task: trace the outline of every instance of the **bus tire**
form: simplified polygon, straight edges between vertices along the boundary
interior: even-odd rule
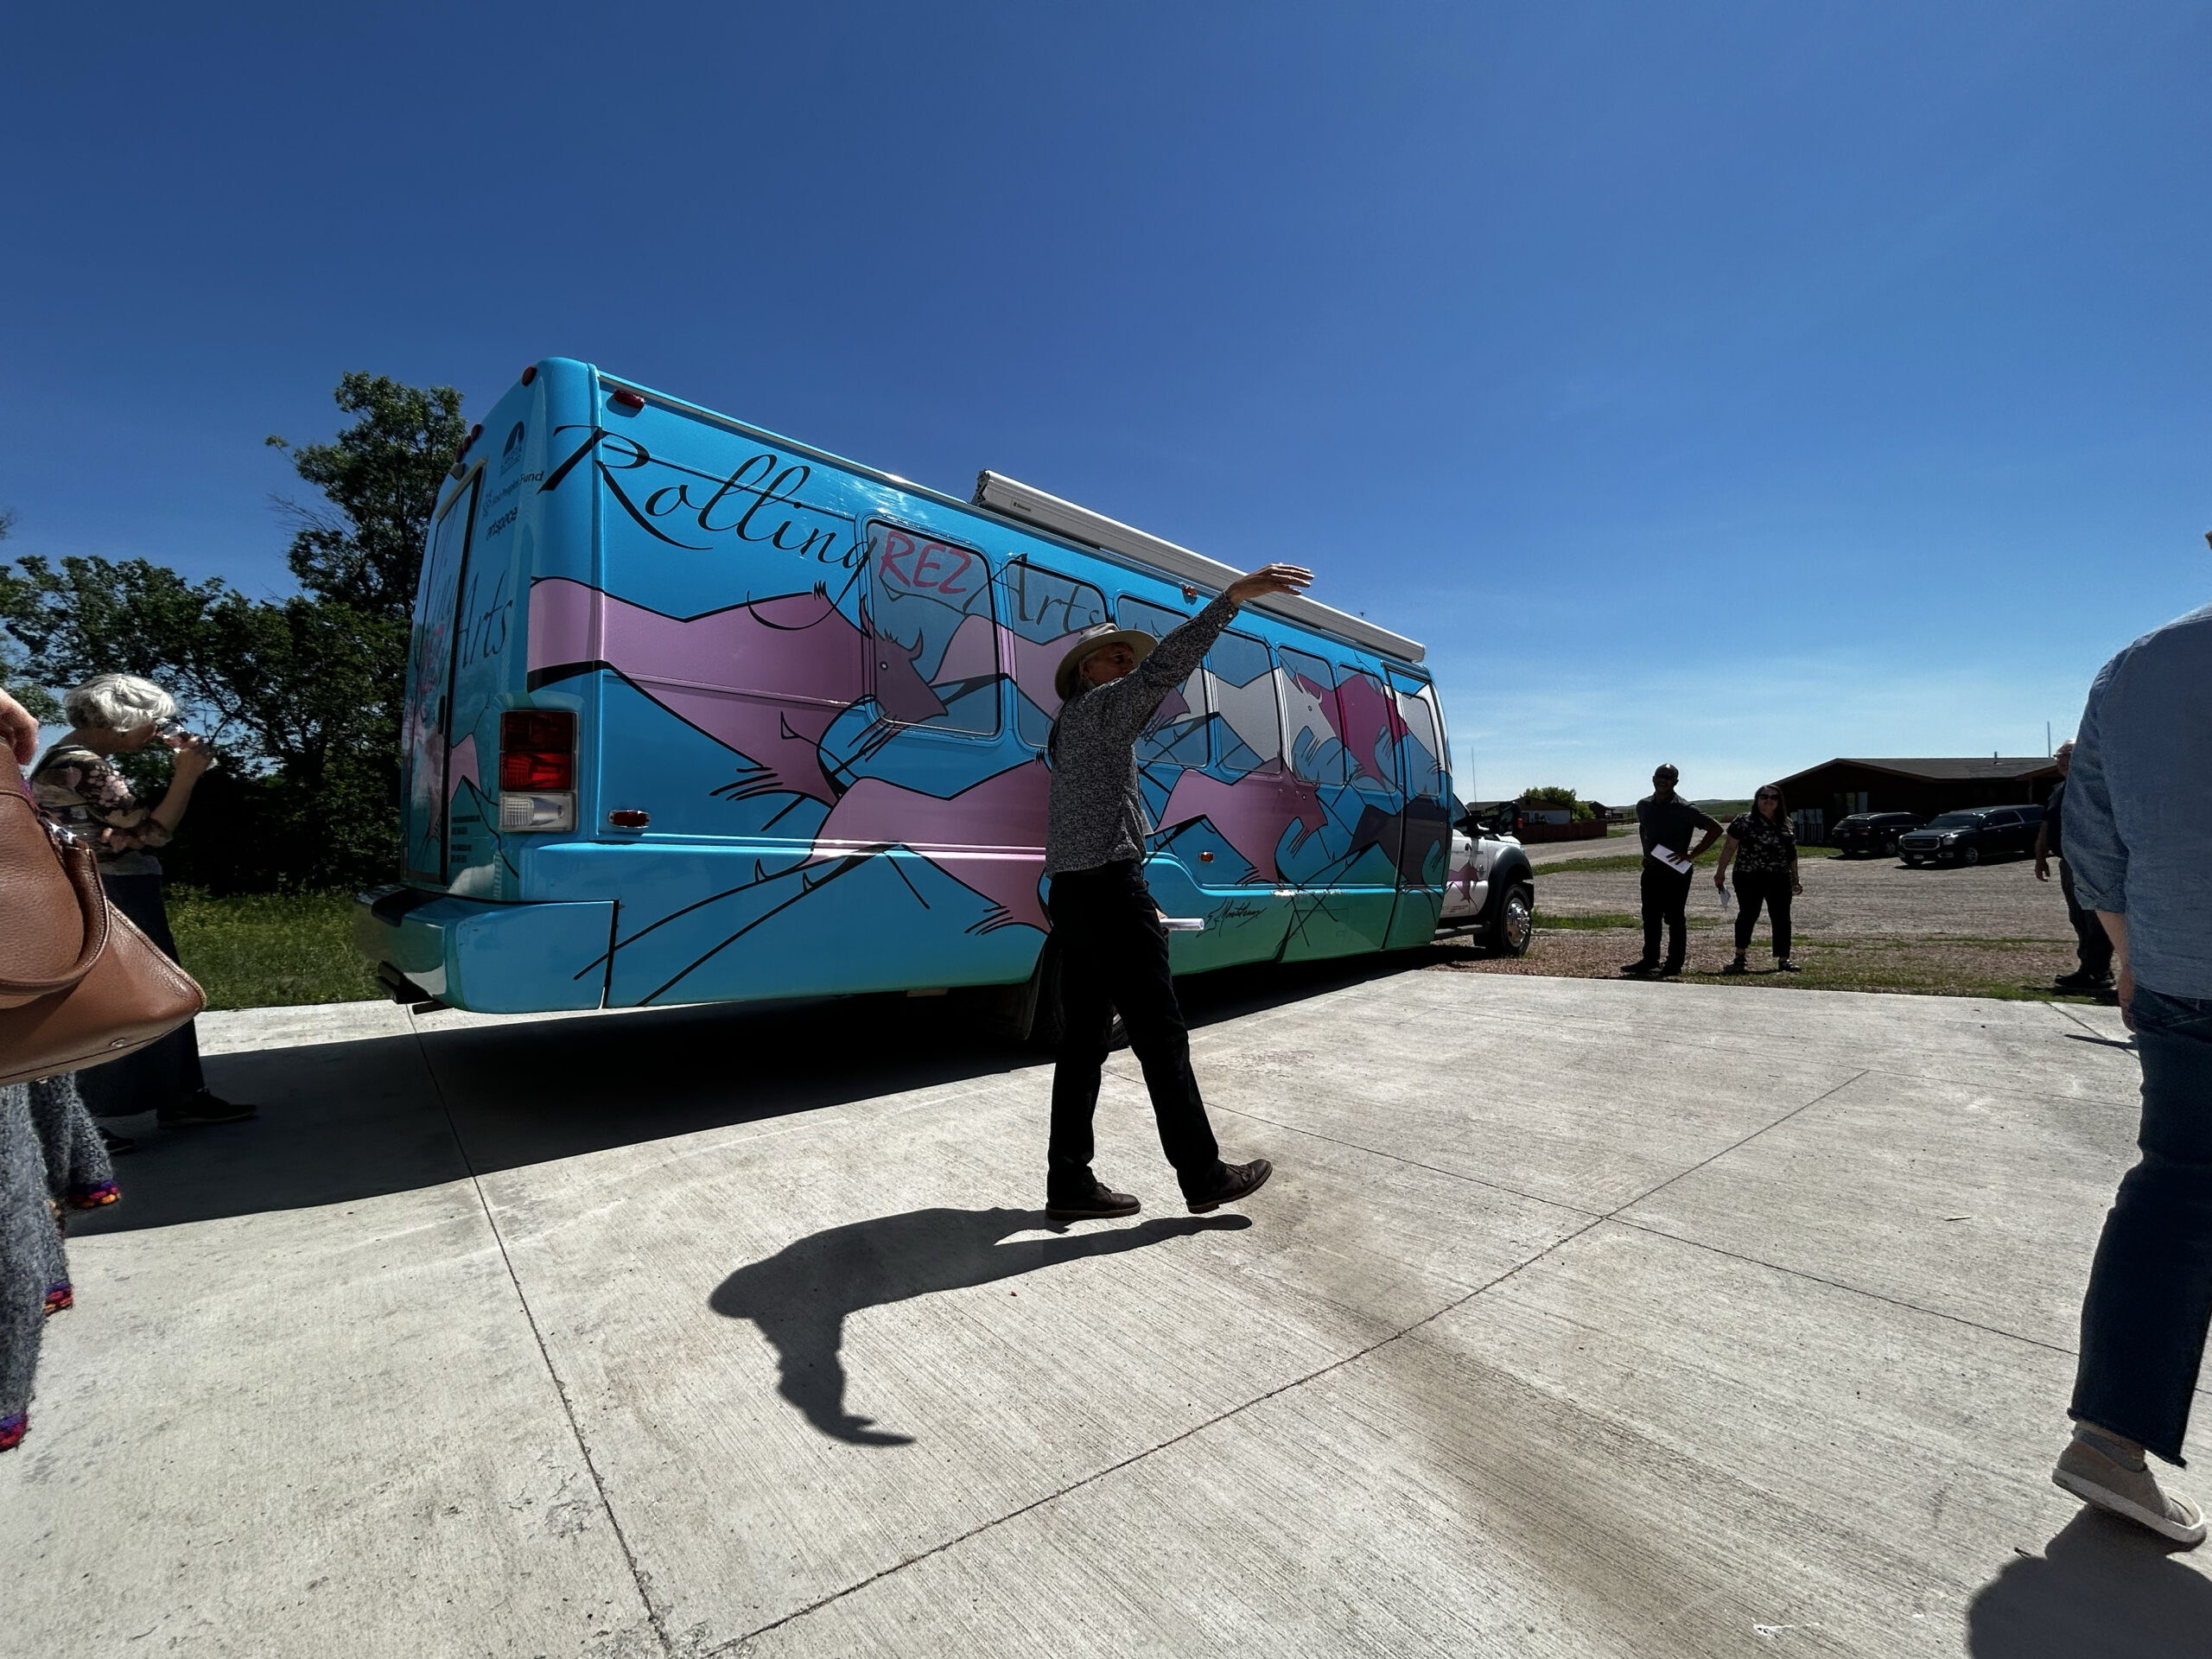
[[[1535,896],[1532,884],[1516,881],[1501,892],[1489,931],[1489,944],[1497,955],[1517,957],[1525,955],[1532,944]]]

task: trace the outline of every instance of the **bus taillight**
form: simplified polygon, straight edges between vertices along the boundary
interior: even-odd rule
[[[516,709],[503,712],[500,721],[500,749],[499,760],[499,822],[501,830],[571,830],[575,824],[575,716],[566,710]]]

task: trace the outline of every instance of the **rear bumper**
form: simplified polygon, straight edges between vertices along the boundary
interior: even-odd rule
[[[387,887],[358,895],[353,939],[398,1001],[431,998],[455,1007],[493,1014],[600,1007],[614,912],[613,901],[500,904],[404,887]]]

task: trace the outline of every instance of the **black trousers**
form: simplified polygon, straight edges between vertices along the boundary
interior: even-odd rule
[[[1047,902],[1059,957],[1064,1026],[1053,1082],[1047,1183],[1047,1199],[1085,1195],[1094,1150],[1093,1122],[1114,1012],[1118,1009],[1146,1079],[1164,1152],[1188,1198],[1216,1187],[1223,1172],[1218,1150],[1189,1061],[1187,1031],[1172,986],[1166,937],[1138,863],[1124,861],[1052,877]]]
[[[2076,934],[2079,964],[2083,972],[2097,975],[2109,975],[2114,950],[2111,939],[2094,911],[2086,910],[2079,904],[2070,868],[2062,858],[2059,861],[2061,887],[2068,909],[2069,921]]]
[[[1680,969],[1686,958],[1686,907],[1694,874],[1679,873],[1648,855],[1642,867],[1641,895],[1644,942],[1643,960],[1648,963],[1659,962],[1662,926],[1667,932],[1668,946],[1665,965],[1669,969]]]
[[[175,1031],[121,1058],[86,1069],[78,1074],[79,1090],[88,1111],[95,1117],[120,1117],[175,1107],[205,1086],[194,1025],[189,1020]],[[102,877],[107,899],[173,961],[178,959],[175,945],[166,917],[161,874],[147,874]]]
[[[2169,1462],[2178,1464],[2212,1313],[2212,1001],[2171,996],[2139,986],[2132,1005],[2142,1071],[2141,1160],[2123,1179],[2099,1243],[2083,1306],[2080,1355],[2071,1414],[2135,1440]]]
[[[1743,956],[1751,944],[1762,903],[1767,907],[1771,922],[1773,954],[1778,960],[1790,956],[1792,880],[1788,872],[1744,872],[1738,869],[1735,880],[1739,911],[1735,924],[1736,954]]]

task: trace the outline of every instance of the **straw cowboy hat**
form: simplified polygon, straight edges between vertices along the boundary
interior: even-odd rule
[[[1116,645],[1127,645],[1140,664],[1151,654],[1158,641],[1151,635],[1138,630],[1120,628],[1108,622],[1085,629],[1062,658],[1055,671],[1055,690],[1060,700],[1065,703],[1074,692],[1084,661],[1097,651]]]

